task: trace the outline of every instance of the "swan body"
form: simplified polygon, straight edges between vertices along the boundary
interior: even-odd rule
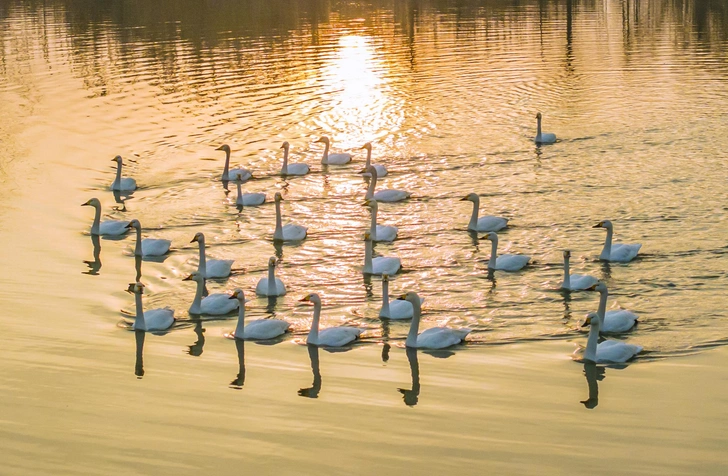
[[[498,235],[494,232],[490,232],[480,238],[492,241],[491,255],[489,260],[488,267],[491,270],[517,271],[525,267],[529,262],[531,258],[527,255],[517,254],[509,254],[497,255]]]
[[[361,148],[367,150],[367,156],[366,160],[365,169],[371,166],[375,168],[377,172],[378,177],[383,177],[388,175],[388,171],[384,165],[371,164],[372,146],[370,142],[368,142]]]
[[[116,176],[110,187],[111,191],[133,191],[137,189],[137,185],[134,178],[126,177],[122,177],[122,156],[117,156],[111,160],[117,163],[117,169]]]
[[[320,297],[316,293],[312,293],[300,300],[303,302],[312,302],[314,305],[313,320],[311,328],[307,338],[306,343],[311,345],[333,347],[340,347],[348,344],[359,338],[362,330],[356,327],[346,326],[333,327],[319,330],[321,303]]]
[[[607,234],[604,246],[600,256],[600,260],[614,262],[628,262],[634,259],[637,255],[642,245],[640,244],[624,244],[612,243],[613,226],[610,220],[603,220],[592,228],[604,228],[607,230]]]
[[[261,278],[257,284],[256,289],[256,294],[263,296],[282,296],[286,294],[286,288],[282,280],[276,277],[275,276],[275,267],[278,260],[274,257],[270,257],[268,263],[268,277]]]
[[[286,140],[281,147],[284,149],[284,153],[283,162],[281,170],[281,175],[288,176],[298,176],[305,175],[309,173],[310,169],[308,165],[304,163],[296,163],[288,164],[289,144]]]
[[[628,310],[614,310],[606,311],[606,307],[608,296],[608,289],[605,283],[599,282],[590,288],[592,290],[600,291],[600,300],[597,313],[600,323],[600,331],[603,333],[609,333],[613,334],[626,332],[632,329],[639,317],[636,314]]]
[[[370,182],[364,199],[368,200],[375,199],[380,202],[395,202],[402,201],[411,197],[411,193],[405,191],[393,189],[379,190],[381,191],[374,192],[377,182],[378,176],[376,168],[372,166],[369,166],[361,172],[368,172],[371,176]]]
[[[252,178],[252,172],[245,168],[240,167],[238,168],[230,169],[230,163],[231,149],[226,143],[215,150],[223,150],[226,154],[225,163],[223,173],[220,180],[224,181],[237,180],[246,181]]]
[[[393,301],[389,301],[389,292],[388,288],[389,278],[387,274],[382,274],[382,306],[379,315],[380,318],[385,318],[393,320],[401,320],[413,318],[413,307],[411,303],[405,300],[401,300],[397,299]],[[424,298],[420,298],[420,304],[424,303]]]
[[[242,180],[240,180],[241,175],[238,175],[236,183],[237,189],[236,205],[241,206],[247,207],[254,206],[258,206],[262,204],[266,201],[266,194],[261,192],[249,193],[242,193]]]
[[[551,144],[556,142],[556,135],[552,133],[546,133],[542,132],[541,127],[542,115],[539,111],[536,116],[537,120],[537,133],[533,141],[537,144]]]
[[[276,222],[273,239],[279,241],[299,241],[305,239],[307,235],[307,227],[294,224],[288,224],[282,227],[282,219],[280,207],[280,203],[283,199],[279,191],[275,193]]]
[[[197,232],[191,243],[196,241],[199,245],[199,261],[197,273],[206,279],[227,277],[231,274],[231,270],[234,260],[208,259],[206,258],[205,247],[205,238],[203,233]]]
[[[161,256],[170,251],[171,241],[166,239],[141,238],[141,227],[140,223],[137,219],[133,219],[128,223],[127,228],[134,228],[136,231],[136,236],[135,255],[144,257],[151,256]]]
[[[203,298],[203,294],[205,286],[205,280],[204,276],[196,272],[184,279],[185,281],[190,280],[197,282],[196,294],[192,304],[189,310],[190,314],[224,315],[230,313],[238,307],[238,301],[229,299],[230,295],[223,293],[218,293],[210,294]]]
[[[281,335],[288,331],[290,327],[290,323],[280,319],[260,319],[251,321],[245,326],[245,298],[242,289],[236,289],[232,295],[228,298],[229,300],[236,299],[238,302],[238,308],[239,312],[237,325],[233,335],[237,339],[250,339],[261,340],[272,339]]]
[[[372,258],[373,248],[371,237],[369,232],[365,232],[364,238],[365,244],[365,258],[363,272],[368,274],[379,275],[385,274],[389,275],[393,275],[401,270],[401,262],[399,258],[393,257],[380,257]]]
[[[366,200],[364,206],[370,207],[371,213],[371,224],[369,233],[373,242],[390,242],[396,239],[398,232],[398,227],[387,225],[377,225],[378,202],[373,198],[369,200]]]
[[[461,199],[461,201],[471,201],[473,204],[473,209],[468,226],[468,230],[478,232],[485,232],[498,231],[506,227],[509,219],[500,217],[488,215],[489,216],[478,217],[478,213],[480,201],[478,195],[474,193],[471,193]]]
[[[592,312],[586,318],[585,325],[591,325],[588,337],[586,349],[584,353],[584,359],[590,361],[598,363],[622,363],[631,359],[643,350],[642,346],[627,343],[615,340],[608,340],[598,343],[600,331],[599,317]]]
[[[146,332],[162,331],[170,328],[175,323],[174,310],[169,308],[162,308],[144,311],[142,301],[142,297],[144,285],[138,281],[136,284],[130,284],[128,291],[135,293],[136,315],[135,321],[132,327],[135,330],[148,331]]]
[[[113,220],[108,220],[100,223],[101,205],[97,198],[93,198],[82,204],[82,206],[92,206],[95,210],[95,216],[90,231],[92,235],[119,236],[125,234],[128,230],[129,221]]]
[[[419,334],[418,333],[421,314],[421,300],[416,292],[409,292],[399,297],[400,300],[405,300],[411,304],[413,308],[413,315],[408,335],[405,343],[406,347],[432,349],[441,349],[461,343],[471,331],[471,329],[465,328],[456,329],[447,327],[436,327],[428,329]]]
[[[352,158],[351,154],[343,153],[329,154],[330,140],[327,136],[323,136],[318,140],[314,142],[319,143],[324,143],[325,147],[324,148],[321,164],[326,165],[343,165],[351,162]]]
[[[597,284],[598,280],[592,276],[577,274],[570,274],[570,269],[569,260],[571,255],[570,250],[566,250],[563,252],[564,262],[564,278],[560,289],[575,291],[573,290],[585,290]]]

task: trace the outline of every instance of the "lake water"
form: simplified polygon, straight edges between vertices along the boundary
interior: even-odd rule
[[[728,164],[728,6],[694,0],[320,2],[316,1],[98,2],[71,0],[40,2],[11,1],[0,4],[0,254],[4,370],[0,376],[0,445],[7,474],[355,473],[360,474],[606,473],[723,474],[728,467],[728,326],[725,295],[728,288]],[[473,328],[468,344],[438,353],[404,351],[408,323],[380,321],[381,279],[361,274],[369,212],[362,205],[368,179],[362,177],[365,141],[373,143],[373,161],[390,169],[377,187],[411,191],[410,201],[379,205],[379,223],[399,226],[398,240],[375,245],[375,254],[401,257],[404,271],[390,280],[390,295],[413,290],[426,298],[421,329],[443,324]],[[627,307],[641,316],[637,330],[619,338],[644,346],[645,352],[623,369],[574,363],[571,353],[587,340],[579,322],[598,305],[597,292],[559,293],[563,249],[572,250],[572,270],[602,278],[610,287],[609,307]],[[247,291],[247,318],[280,317],[293,323],[294,334],[271,345],[225,339],[237,317],[195,319],[187,314],[196,287],[184,278],[197,267],[196,231],[206,233],[209,257],[235,259],[231,278],[208,281],[209,292]],[[168,333],[142,336],[127,330],[135,299],[124,291],[136,277],[132,234],[120,240],[90,238],[92,210],[79,204],[99,197],[105,218],[141,220],[145,236],[171,238],[173,250],[165,259],[142,261],[145,308],[174,307],[178,321]],[[465,231],[472,205],[459,200],[472,191],[480,195],[481,212],[508,217],[510,226],[500,234],[499,251],[530,254],[533,262],[521,272],[487,274],[490,244]],[[344,353],[303,346],[313,309],[298,300],[311,291],[323,296],[322,326],[348,324],[365,328],[364,340]],[[242,189],[267,193],[268,203],[239,210],[219,180],[224,160],[223,142],[232,147],[232,163],[252,169],[255,176]],[[614,223],[616,241],[643,244],[639,257],[629,264],[602,264],[598,258],[606,233],[591,226],[606,218]],[[283,193],[283,219],[309,227],[306,241],[274,247],[275,191]],[[281,258],[277,271],[290,292],[272,303],[253,294],[271,255]],[[141,187],[128,197],[110,193],[118,154]],[[283,140],[291,143],[291,161],[309,163],[311,175],[284,179],[279,176]],[[354,153],[352,165],[322,167],[321,135],[332,137],[332,151]],[[560,140],[552,145],[534,146],[537,111]]]

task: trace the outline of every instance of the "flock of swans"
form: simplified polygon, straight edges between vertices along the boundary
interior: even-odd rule
[[[360,172],[370,177],[364,204],[371,210],[371,226],[364,233],[364,273],[381,276],[383,297],[379,318],[412,321],[405,343],[407,348],[442,349],[463,343],[471,330],[467,328],[432,327],[420,332],[422,298],[414,291],[406,292],[393,301],[389,299],[389,277],[400,272],[402,266],[399,257],[373,256],[373,242],[390,242],[397,239],[398,227],[377,224],[378,202],[392,203],[410,199],[411,193],[401,190],[376,190],[377,179],[388,174],[386,167],[372,163],[372,144],[368,143],[360,148],[366,150],[366,167]],[[197,282],[197,289],[188,312],[193,315],[223,316],[238,310],[238,321],[234,332],[226,336],[235,339],[273,339],[291,330],[291,325],[286,320],[269,318],[245,322],[245,292],[238,288],[231,294],[223,293],[207,294],[205,284],[207,279],[224,278],[230,275],[234,260],[208,259],[205,252],[205,235],[198,231],[190,241],[199,245],[199,262],[197,270],[184,279]],[[569,273],[570,250],[563,251],[564,277],[560,288],[565,292],[589,290],[601,293],[597,311],[588,315],[583,324],[591,326],[583,356],[585,361],[599,363],[619,363],[627,361],[642,351],[642,347],[617,340],[600,340],[600,335],[623,333],[632,330],[638,316],[627,310],[606,311],[608,296],[607,286],[592,276]],[[470,193],[460,201],[470,201],[474,206],[466,229],[484,235],[479,239],[491,241],[491,252],[488,264],[488,271],[519,271],[529,264],[531,257],[524,254],[498,254],[498,231],[508,228],[508,218],[493,216],[479,216],[479,195]],[[135,255],[139,257],[163,256],[170,251],[171,240],[142,238],[142,227],[138,219],[101,221],[101,204],[96,197],[82,204],[96,209],[91,228],[91,235],[122,235],[134,229],[136,233]],[[306,341],[309,345],[329,347],[347,346],[360,337],[363,329],[353,326],[343,326],[320,329],[321,299],[317,293],[310,293],[299,301],[313,303],[313,320]],[[145,287],[140,281],[129,285],[128,291],[135,295],[136,315],[132,328],[139,331],[158,332],[170,329],[175,323],[174,310],[167,308],[144,310],[142,300]],[[215,149],[225,152],[225,162],[220,180],[235,182],[237,189],[236,205],[245,207],[258,206],[266,201],[265,193],[243,193],[242,185],[254,175],[251,171],[242,167],[230,169],[231,149],[227,144]],[[606,239],[599,258],[604,261],[626,263],[637,257],[641,244],[613,244],[613,226],[610,220],[603,220],[594,227],[606,229]],[[279,191],[274,196],[276,216],[273,237],[274,242],[299,242],[307,238],[307,228],[293,223],[283,225],[280,202],[284,199]],[[276,257],[268,259],[268,274],[257,282],[255,294],[268,297],[283,296],[287,291],[283,281],[275,275]],[[116,192],[133,192],[137,187],[135,179],[122,176],[123,159],[119,155],[113,159],[117,165],[116,176],[109,189]],[[343,166],[353,161],[350,153],[330,153],[330,139],[324,136],[315,142],[325,144],[321,164]],[[288,177],[307,175],[311,169],[306,163],[288,163],[289,143],[284,141],[281,175]],[[538,113],[535,143],[539,145],[557,142],[556,135],[541,131],[542,114]]]

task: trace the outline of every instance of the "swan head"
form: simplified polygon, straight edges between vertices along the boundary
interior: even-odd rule
[[[371,235],[369,231],[366,231],[364,234],[363,242],[364,241],[371,241]]]
[[[313,143],[323,143],[327,145],[330,145],[330,139],[326,136],[322,136],[317,140]]]
[[[274,197],[275,201],[275,202],[279,202],[284,200],[280,192],[276,192]]]
[[[613,229],[612,228],[612,224],[610,220],[604,220],[602,221],[592,227],[595,228],[605,228],[609,230]]]
[[[199,273],[198,272],[194,272],[190,274],[190,275],[183,279],[183,281],[194,281],[199,283],[200,282],[204,282],[205,278]]]
[[[366,142],[361,148],[361,149],[365,149],[370,152],[371,152],[372,148],[372,144],[370,142]]]
[[[203,233],[201,232],[197,232],[194,237],[191,241],[190,243],[199,242],[199,243],[203,243],[205,242],[205,238]]]
[[[479,198],[477,194],[475,193],[470,193],[464,197],[459,200],[462,201],[469,201],[474,202],[479,201]]]
[[[224,144],[214,150],[220,150],[224,151],[228,154],[230,154],[231,150],[229,146],[230,145]]]
[[[288,141],[284,141],[281,147],[279,148],[286,149],[284,150],[288,151],[290,146]]]
[[[571,256],[571,254],[570,250],[565,250],[564,249],[563,254],[564,259],[569,259]]]
[[[230,297],[229,295],[229,299],[237,299],[241,304],[241,305],[247,302],[245,298],[243,290],[239,288],[237,288],[237,290],[236,288]]]
[[[499,242],[498,241],[498,235],[494,232],[490,232],[479,238],[481,240],[489,240],[495,243]]]
[[[320,296],[316,293],[311,293],[298,301],[301,302],[311,302],[315,304],[321,304]]]
[[[367,207],[374,210],[378,209],[378,202],[374,199],[368,199],[364,201],[363,206]]]
[[[539,111],[536,115],[537,120],[541,120],[542,119],[542,115]]]
[[[141,282],[137,282],[135,283],[130,283],[128,287],[127,292],[135,294],[143,294],[143,291],[145,287]]]
[[[132,219],[125,228],[129,229],[131,228],[140,229],[141,227],[140,223],[138,219]]]
[[[585,320],[582,324],[581,326],[583,327],[593,325],[598,328],[599,324],[599,320],[598,315],[596,312],[591,312],[586,315]]]
[[[123,163],[122,162],[122,157],[119,155],[110,160],[116,162],[119,164]]]
[[[601,281],[599,281],[594,285],[588,288],[588,290],[599,291],[597,292],[603,293],[608,292],[608,289],[605,283]]]
[[[100,208],[101,205],[99,200],[96,198],[91,198],[86,202],[80,205],[83,206],[92,206],[96,208]]]
[[[419,304],[421,302],[419,297],[417,293],[412,291],[411,291],[401,295],[396,299],[401,300],[405,300],[409,302],[414,306],[415,304]]]
[[[268,262],[268,266],[271,267],[275,267],[275,266],[277,263],[277,258],[274,256],[273,256],[269,258]]]
[[[383,273],[382,276],[382,282],[388,282],[389,280],[389,275],[387,273]]]
[[[378,177],[376,169],[371,165],[367,167],[366,167],[359,172],[361,174],[367,173],[371,174],[372,177]]]

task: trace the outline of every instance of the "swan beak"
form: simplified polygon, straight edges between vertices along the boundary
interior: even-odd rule
[[[358,172],[358,173],[362,174],[364,173],[368,173],[368,170],[365,168]]]
[[[131,222],[125,226],[125,229],[129,229],[133,227],[133,225],[131,223]]]
[[[468,197],[467,196],[465,197],[460,199],[460,201],[468,201]]]
[[[233,294],[227,299],[236,299],[238,298],[238,294],[237,292],[233,292]]]
[[[603,227],[603,223],[601,222],[597,224],[592,227],[593,228],[598,228]]]
[[[215,149],[215,150],[219,151],[220,150],[224,150],[224,146],[225,145],[221,146]]]
[[[598,283],[593,285],[590,287],[586,289],[588,290],[592,290],[592,291],[596,290],[596,288],[598,284]]]
[[[91,201],[88,201],[80,205],[83,206],[89,206],[90,204],[89,202]]]
[[[183,281],[188,281],[193,279],[193,276],[191,275],[186,276],[188,277],[183,278]]]
[[[592,320],[590,316],[587,316],[585,319],[584,324],[583,322],[582,326],[586,326],[591,324],[591,320]]]
[[[370,199],[369,201],[368,199],[363,202],[362,206],[369,206],[371,204]]]
[[[479,238],[479,240],[489,240],[490,238],[491,237],[487,234]]]
[[[399,296],[396,298],[399,300],[406,300],[406,296],[408,295],[405,294],[403,294]]]
[[[191,243],[198,242],[198,239],[196,235],[190,242]]]
[[[308,295],[303,298],[298,301],[300,302],[309,302],[310,300],[310,295]]]
[[[313,142],[316,143],[320,143],[324,142],[321,138],[315,141]]]

